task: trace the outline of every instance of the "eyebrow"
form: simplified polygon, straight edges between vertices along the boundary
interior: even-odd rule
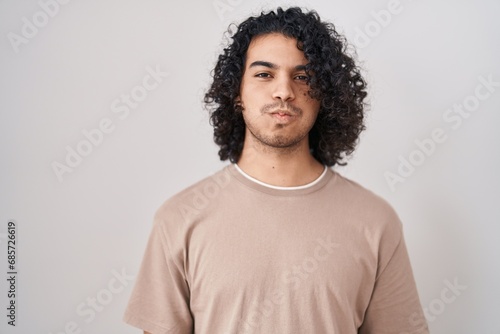
[[[266,61],[253,61],[249,66],[249,68],[260,66],[266,67],[272,69],[279,69],[277,68],[281,67],[276,64]],[[305,70],[306,66],[307,65],[298,65],[294,67],[295,70],[300,71]]]

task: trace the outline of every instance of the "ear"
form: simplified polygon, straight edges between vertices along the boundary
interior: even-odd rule
[[[237,108],[235,107],[240,107],[241,109],[245,108],[243,106],[242,100],[241,102],[241,98],[242,97],[238,96],[234,99],[234,107]]]

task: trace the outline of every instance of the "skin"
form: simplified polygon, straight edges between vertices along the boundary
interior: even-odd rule
[[[309,151],[308,135],[317,117],[321,103],[308,95],[309,88],[304,67],[308,62],[302,51],[297,48],[297,40],[278,33],[256,36],[251,42],[247,51],[245,67],[240,89],[240,95],[237,101],[243,108],[243,116],[246,126],[244,145],[238,166],[249,175],[263,182],[277,186],[300,186],[314,181],[324,171],[324,166],[312,157]]]

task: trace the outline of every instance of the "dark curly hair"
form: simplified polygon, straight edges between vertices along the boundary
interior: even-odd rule
[[[315,123],[309,133],[310,152],[316,160],[328,166],[345,165],[344,159],[354,151],[360,134],[366,128],[363,123],[366,92],[366,83],[353,59],[348,53],[348,44],[345,38],[336,31],[333,24],[322,22],[315,11],[303,12],[298,6],[284,10],[280,7],[273,11],[249,18],[240,24],[232,36],[232,43],[223,50],[212,73],[213,81],[204,98],[205,105],[210,112],[210,122],[214,129],[214,142],[220,146],[219,155],[221,160],[229,160],[235,164],[241,156],[245,134],[245,125],[240,104],[235,101],[240,93],[240,86],[244,69],[247,50],[252,39],[257,36],[273,33],[279,33],[297,40],[297,48],[303,52],[308,62],[305,69],[309,79],[309,95],[322,103]],[[231,36],[231,25],[227,33]]]

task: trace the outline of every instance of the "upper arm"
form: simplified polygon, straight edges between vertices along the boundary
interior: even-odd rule
[[[416,333],[423,334],[428,333],[427,323],[423,313],[418,294],[407,250],[403,236],[401,234],[401,238],[390,258],[387,264],[376,280],[368,307],[366,310],[364,319],[359,331],[360,334],[381,333]]]
[[[169,332],[176,333],[192,333],[193,322],[189,306],[190,293],[179,256],[182,251],[177,245],[171,247],[167,239],[167,234],[159,222],[155,222],[145,251],[140,269],[136,277],[135,283],[124,317],[124,322],[141,329],[146,333],[165,333]]]

